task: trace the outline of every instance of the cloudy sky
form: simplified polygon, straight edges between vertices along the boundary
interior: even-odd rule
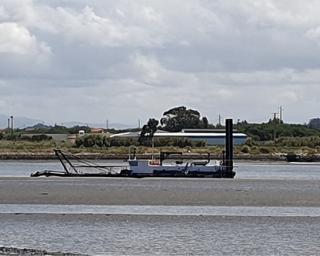
[[[184,105],[198,110],[212,122],[217,122],[218,115],[251,121],[266,121],[281,105],[284,109],[284,121],[306,123],[311,117],[320,117],[320,1],[314,0],[116,0],[0,0],[0,113],[41,119],[49,123],[72,121],[95,122],[104,123],[106,119],[110,121],[136,125],[139,118],[144,122],[149,117],[159,118],[164,111],[176,106]]]

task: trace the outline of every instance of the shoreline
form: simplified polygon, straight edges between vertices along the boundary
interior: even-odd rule
[[[58,160],[54,153],[0,153],[0,160]],[[234,160],[260,161],[276,161],[283,162],[287,159],[282,155],[258,154],[260,155],[238,154],[234,154]],[[128,160],[128,154],[118,154],[84,153],[78,153],[74,155],[82,159],[89,160]],[[173,155],[167,159],[207,159],[207,154],[197,153],[185,153],[176,157]],[[139,159],[151,159],[152,154],[138,154],[135,156]],[[221,159],[221,154],[213,154],[209,157],[212,159],[217,159],[217,160]],[[156,159],[159,157],[156,153],[155,157]]]

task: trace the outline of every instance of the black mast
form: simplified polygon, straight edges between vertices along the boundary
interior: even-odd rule
[[[225,163],[226,169],[228,172],[232,172],[233,168],[233,120],[231,119],[226,119],[226,161]]]

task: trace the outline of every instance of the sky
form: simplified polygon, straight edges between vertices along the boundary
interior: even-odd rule
[[[266,121],[283,106],[283,121],[291,123],[306,123],[311,118],[320,116],[320,0],[134,0],[0,0],[0,113],[40,119],[48,123],[60,123],[68,121],[76,121],[104,123],[107,118],[110,122],[137,125],[138,119],[145,123],[149,117],[160,118],[163,112],[173,107],[183,105],[197,110],[211,122],[217,123],[219,114],[223,117],[258,122]]]

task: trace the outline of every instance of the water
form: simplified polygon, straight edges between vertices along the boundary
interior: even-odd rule
[[[281,162],[282,163],[274,162],[263,162],[259,163],[255,162],[240,162],[236,164],[236,178],[239,179],[282,179],[286,180],[290,179],[301,180],[320,180],[320,163],[305,163],[301,164]]]
[[[261,162],[235,162],[236,179],[283,179],[312,180],[320,180],[320,164],[307,164],[281,163],[273,162],[269,163]],[[32,172],[42,170],[57,170],[64,171],[59,161],[0,161],[0,177],[29,177]],[[116,161],[98,161],[95,162],[101,165],[110,164],[119,164],[121,165],[126,164],[122,161]]]
[[[257,217],[320,217],[320,207],[275,207],[231,206],[179,206],[129,205],[76,205],[28,204],[0,204],[0,214],[79,214],[91,214],[136,215],[142,215],[181,216],[234,216]]]
[[[0,161],[0,177],[29,177],[32,172],[38,170],[42,170],[46,169],[53,170],[63,170],[61,165],[60,162],[56,161],[32,161],[16,160],[14,161],[8,160],[4,161]]]
[[[236,217],[214,216],[152,216],[130,215],[59,215],[55,216],[49,215],[13,215],[5,216],[0,214],[0,243],[9,246],[24,248],[46,249],[50,251],[63,251],[83,253],[94,255],[236,255],[320,255],[319,240],[320,219],[307,217]]]
[[[319,239],[320,221],[320,207],[259,207],[189,206],[107,205],[52,205],[4,204],[0,203],[0,246],[24,248],[44,249],[50,251],[85,253],[92,255],[320,255]],[[237,173],[236,179],[311,180],[320,180],[320,165],[314,164],[304,164],[239,162],[236,169]],[[55,161],[0,161],[0,177],[29,177],[31,172],[44,169],[63,170],[59,162]],[[160,185],[165,189],[166,180]],[[51,182],[49,178],[44,180]]]
[[[27,160],[29,161],[21,160],[3,160],[5,161],[0,161],[0,177],[30,177],[30,174],[35,171],[50,170],[64,171],[63,167],[59,161],[50,160],[46,161],[41,161]],[[123,161],[112,160],[108,161],[97,161],[95,162],[101,165],[105,165],[109,164],[112,165],[116,164],[120,165],[124,165],[127,164]]]

